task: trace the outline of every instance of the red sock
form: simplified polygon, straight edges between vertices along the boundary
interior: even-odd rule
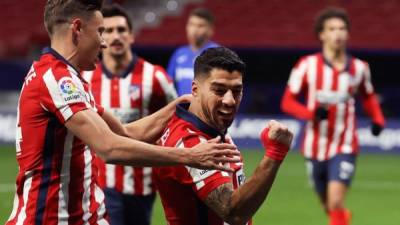
[[[330,222],[329,224],[332,225],[349,225],[349,222],[346,213],[346,209],[334,209],[336,210],[331,210],[329,214]]]

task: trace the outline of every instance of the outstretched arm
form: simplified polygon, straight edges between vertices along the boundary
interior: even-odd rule
[[[285,126],[272,120],[269,124],[269,130],[264,130],[261,136],[265,147],[266,144],[266,154],[257,167],[253,174],[244,184],[234,191],[231,183],[223,184],[210,193],[205,200],[206,205],[210,208],[225,221],[233,225],[247,223],[255,213],[266,198],[275,178],[281,163],[287,152],[292,140],[292,135]]]
[[[235,146],[228,144],[217,144],[216,141],[195,146],[193,150],[189,151],[184,151],[174,148],[170,148],[153,145],[148,144],[115,134],[107,125],[98,114],[91,110],[87,109],[76,113],[65,123],[65,126],[92,149],[102,158],[108,163],[141,166],[165,166],[181,164],[186,164],[193,167],[226,170],[228,170],[219,164],[220,162],[235,161],[239,161],[235,158],[223,157],[219,155],[237,155],[239,154]]]
[[[158,140],[171,117],[175,111],[176,105],[183,102],[189,102],[191,98],[191,95],[183,95],[170,103],[158,111],[148,116],[142,118],[136,121],[123,125],[118,118],[117,118],[110,113],[105,111],[102,116],[103,119],[108,125],[112,131],[119,135],[142,141],[149,143],[154,143]]]

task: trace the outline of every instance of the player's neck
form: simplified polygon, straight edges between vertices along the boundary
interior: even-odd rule
[[[198,44],[194,43],[189,46],[191,46],[191,50],[194,52],[196,52],[203,48],[206,44],[208,41],[204,41],[203,43]]]
[[[329,62],[336,68],[340,70],[343,70],[345,66],[347,58],[345,49],[334,50],[326,47],[324,47],[323,50],[323,55],[325,59]]]
[[[118,76],[125,72],[133,59],[133,56],[131,52],[127,52],[126,54],[120,57],[115,57],[108,54],[103,54],[103,62],[106,67],[113,75],[117,75]]]
[[[211,127],[223,134],[224,132],[225,134],[225,130],[222,131],[214,127],[212,123],[208,120],[209,117],[205,115],[203,109],[202,111],[201,105],[197,103],[192,101],[189,107],[188,111],[195,115],[196,116],[202,121]]]
[[[75,68],[79,70],[80,70],[79,60],[77,48],[72,44],[66,43],[67,42],[66,40],[54,37],[53,37],[51,41],[51,48],[53,49],[60,55],[65,59]]]

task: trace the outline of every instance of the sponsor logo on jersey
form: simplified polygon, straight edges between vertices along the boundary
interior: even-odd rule
[[[85,100],[84,96],[81,93],[77,86],[72,79],[73,78],[67,77],[63,77],[63,78],[59,80],[58,84],[63,98],[66,103],[84,102]]]
[[[335,104],[344,103],[348,101],[348,100],[352,98],[350,94],[346,92],[346,93],[331,91],[324,90],[322,91],[317,91],[316,96],[317,99],[319,103],[326,104]]]

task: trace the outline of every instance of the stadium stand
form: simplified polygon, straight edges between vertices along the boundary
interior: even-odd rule
[[[315,13],[327,5],[335,5],[346,8],[351,16],[353,27],[352,38],[350,44],[352,48],[387,49],[400,49],[400,30],[394,29],[400,22],[400,4],[395,0],[387,0],[377,3],[373,0],[300,0],[296,1],[284,0],[272,0],[268,1],[258,0],[239,1],[235,0],[202,1],[196,0],[154,0],[150,1],[136,0],[134,1],[122,1],[130,10],[135,22],[135,28],[140,31],[138,35],[138,45],[147,46],[169,46],[185,43],[184,27],[186,18],[191,9],[200,6],[204,6],[214,11],[217,16],[216,25],[218,29],[215,40],[228,46],[243,47],[280,47],[295,48],[314,47],[318,44],[311,31]],[[42,10],[45,1],[29,0],[21,2],[10,0],[1,0],[0,7],[4,9],[0,15],[0,21],[13,21],[3,23],[0,33],[0,57],[7,57],[24,56],[32,48],[32,44],[43,45],[48,42],[48,37],[43,27]],[[391,35],[385,35],[389,30]]]
[[[396,13],[400,10],[400,4],[395,0],[380,1],[378,5],[375,0],[299,0],[295,1],[285,0],[251,0],[243,1],[221,0],[215,1],[209,0],[199,4],[190,4],[179,17],[166,17],[157,28],[143,28],[138,37],[138,44],[145,45],[177,45],[185,42],[184,27],[185,19],[193,7],[204,6],[212,10],[217,16],[216,25],[217,29],[215,40],[228,46],[243,47],[313,47],[318,45],[312,31],[314,16],[318,11],[328,5],[334,5],[346,8],[351,16],[353,30],[350,45],[356,48],[376,48],[399,49],[400,32],[394,28],[400,23],[400,14]],[[391,35],[383,35],[389,31]],[[392,19],[387,20],[388,16]]]

